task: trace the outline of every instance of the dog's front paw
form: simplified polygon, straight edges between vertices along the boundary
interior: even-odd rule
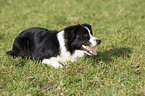
[[[62,68],[63,66],[61,64],[60,65],[58,61],[48,60],[50,59],[45,59],[41,62],[50,66],[53,66],[55,68]]]

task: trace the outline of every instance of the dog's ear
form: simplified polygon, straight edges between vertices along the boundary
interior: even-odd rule
[[[77,46],[72,46],[74,43],[76,39],[78,33],[80,29],[81,27],[82,29],[82,26],[78,24],[79,25],[75,25],[64,28],[64,34],[65,44],[68,50],[72,53],[74,48]]]
[[[69,39],[69,41],[73,41],[76,37],[76,35],[78,31],[81,26],[82,25],[77,24],[79,25],[75,25],[67,27],[64,29],[65,34],[64,35],[66,39]]]

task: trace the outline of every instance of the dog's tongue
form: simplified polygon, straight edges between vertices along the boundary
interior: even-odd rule
[[[89,46],[82,45],[82,47],[88,51],[90,51],[88,52],[94,55],[97,55],[97,51]]]

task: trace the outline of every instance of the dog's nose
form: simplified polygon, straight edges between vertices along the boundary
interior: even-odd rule
[[[102,42],[100,41],[102,40],[98,39],[96,40],[98,45]]]

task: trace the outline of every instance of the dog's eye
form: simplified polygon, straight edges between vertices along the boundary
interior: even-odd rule
[[[83,34],[83,37],[86,37],[84,38],[88,37],[88,34]]]

